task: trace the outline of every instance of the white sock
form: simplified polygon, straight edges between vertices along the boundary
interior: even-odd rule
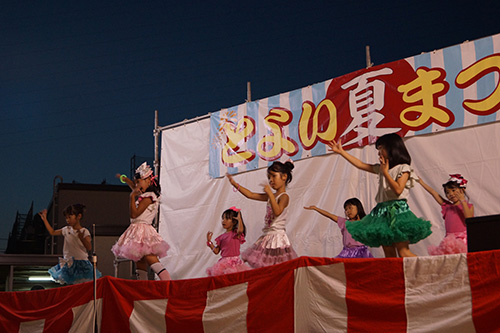
[[[136,269],[136,276],[137,280],[148,280],[148,275],[147,271],[140,269]]]
[[[168,272],[163,266],[160,262],[157,262],[151,265],[151,269],[156,273],[161,280],[169,280],[171,279],[169,274]]]

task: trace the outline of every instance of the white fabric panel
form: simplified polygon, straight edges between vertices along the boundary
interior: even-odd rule
[[[69,332],[93,332],[95,324],[93,318],[94,320],[94,302],[93,300],[85,304],[72,308],[73,314],[73,320],[72,325]],[[100,331],[102,316],[102,307],[103,299],[99,297],[96,301],[96,308],[97,322],[98,330]]]
[[[345,267],[342,263],[332,265],[299,267],[295,272],[294,300],[295,300],[294,314],[295,324],[295,332],[347,332],[347,321],[348,315],[345,297],[346,293],[346,284]]]
[[[20,323],[19,329],[18,333],[42,333],[44,329],[45,319],[41,319],[39,320],[29,321]]]
[[[212,290],[207,293],[207,301],[203,316],[203,328],[205,333],[242,332],[247,332],[247,323],[246,321],[248,309],[248,297],[246,292],[248,287],[248,283],[245,283],[236,285]]]
[[[261,233],[266,203],[250,200],[234,192],[226,178],[213,179],[208,176],[208,151],[210,119],[163,131],[162,136],[160,181],[162,188],[162,196],[160,214],[160,234],[171,246],[167,257],[161,260],[175,279],[207,276],[205,270],[216,262],[220,257],[213,254],[206,246],[206,233],[210,230],[214,232],[214,238],[224,232],[220,222],[222,212],[233,205],[241,208],[247,230],[246,243],[242,245],[242,251],[258,239]],[[377,188],[377,176],[356,169],[338,155],[331,154],[301,160],[295,163],[293,178],[287,190],[291,198],[287,231],[293,247],[300,256],[335,257],[342,248],[342,238],[336,224],[315,212],[302,208],[308,205],[315,205],[340,216],[344,215],[343,204],[348,198],[355,197],[360,199],[367,213],[374,207]],[[440,193],[449,173],[462,173],[469,181],[467,193],[475,208],[475,216],[498,214],[498,205],[500,182],[500,122],[408,138],[405,142],[412,158],[412,165],[418,174]],[[409,205],[414,213],[431,221],[433,234],[426,239],[409,247],[418,255],[427,255],[427,246],[439,244],[444,235],[444,226],[440,207],[428,193],[418,184],[410,193]],[[235,180],[256,193],[262,190],[259,184],[267,180],[266,168],[234,175]],[[367,163],[377,163],[377,153],[374,145],[348,151]],[[371,249],[374,257],[383,257],[383,251],[379,248]]]
[[[166,317],[167,299],[156,299],[154,300],[146,300],[134,301],[134,307],[129,319],[130,329],[132,333],[150,332],[148,333],[159,332],[166,332]]]
[[[438,332],[442,333],[469,332],[475,332],[472,316],[472,299],[467,264],[467,258],[465,253],[445,256],[412,258],[405,258],[404,264],[406,292],[405,303],[408,321],[407,326],[408,332]]]

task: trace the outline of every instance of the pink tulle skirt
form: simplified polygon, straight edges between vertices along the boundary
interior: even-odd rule
[[[429,246],[428,251],[430,255],[440,255],[462,253],[467,253],[467,234],[464,230],[464,232],[454,233],[448,233],[438,246]]]
[[[169,246],[161,237],[153,226],[149,224],[139,223],[132,223],[125,231],[111,249],[115,256],[129,259],[134,261],[138,261],[145,256],[150,255],[155,255],[161,258],[166,256]]]
[[[211,267],[206,270],[208,276],[212,276],[223,275],[238,272],[249,270],[252,268],[247,265],[237,256],[233,256],[231,257],[224,257],[218,260],[218,262]]]
[[[249,248],[244,251],[241,255],[242,259],[248,263],[253,268],[258,268],[278,264],[298,257],[295,251],[292,247],[285,232],[277,232],[267,233],[263,235]]]

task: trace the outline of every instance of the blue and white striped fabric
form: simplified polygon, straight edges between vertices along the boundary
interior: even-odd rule
[[[263,137],[271,133],[267,127],[264,119],[272,108],[282,108],[290,111],[293,116],[292,120],[288,125],[283,127],[283,134],[294,141],[298,148],[294,155],[290,156],[284,153],[277,160],[285,161],[289,159],[295,160],[327,154],[327,146],[323,143],[319,142],[309,150],[305,149],[300,143],[298,126],[302,111],[303,102],[309,101],[317,106],[324,100],[332,80],[328,80],[317,84],[256,101],[243,104],[216,112],[211,114],[210,128],[209,175],[215,178],[224,176],[226,172],[233,174],[266,167],[273,162],[262,159],[257,153],[259,142]],[[405,61],[412,66],[415,71],[420,67],[435,68],[442,68],[446,73],[446,80],[449,85],[449,89],[445,95],[439,97],[438,104],[452,111],[455,118],[454,122],[447,128],[434,123],[417,132],[409,131],[406,136],[427,134],[444,130],[450,130],[493,122],[500,119],[500,111],[487,115],[476,115],[464,109],[463,104],[464,100],[481,100],[493,94],[500,94],[500,90],[494,91],[499,84],[500,64],[500,34],[485,38],[408,58],[398,61]],[[220,127],[225,123],[231,123],[235,125],[245,117],[249,117],[255,121],[255,134],[238,145],[241,151],[251,151],[255,154],[255,158],[248,162],[230,166],[223,163],[221,155],[227,139]],[[462,70],[491,55],[495,55],[495,63],[489,74],[485,75],[465,89],[458,88],[455,80]],[[349,110],[342,110],[339,112],[349,112]],[[342,134],[338,132],[336,138]],[[396,71],[393,75],[399,75]]]

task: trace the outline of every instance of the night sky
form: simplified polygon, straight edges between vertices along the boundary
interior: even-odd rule
[[[0,167],[4,189],[0,204],[0,252],[4,249],[17,212],[26,213],[33,201],[35,212],[47,207],[51,199],[54,176],[60,176],[67,182],[120,184],[114,177],[115,172],[129,173],[131,156],[154,157],[154,111],[159,110],[159,126],[165,126],[245,102],[247,81],[251,81],[253,101],[341,76],[365,67],[365,46],[370,45],[372,62],[377,65],[499,33],[500,1],[189,1],[2,1],[0,17]]]

